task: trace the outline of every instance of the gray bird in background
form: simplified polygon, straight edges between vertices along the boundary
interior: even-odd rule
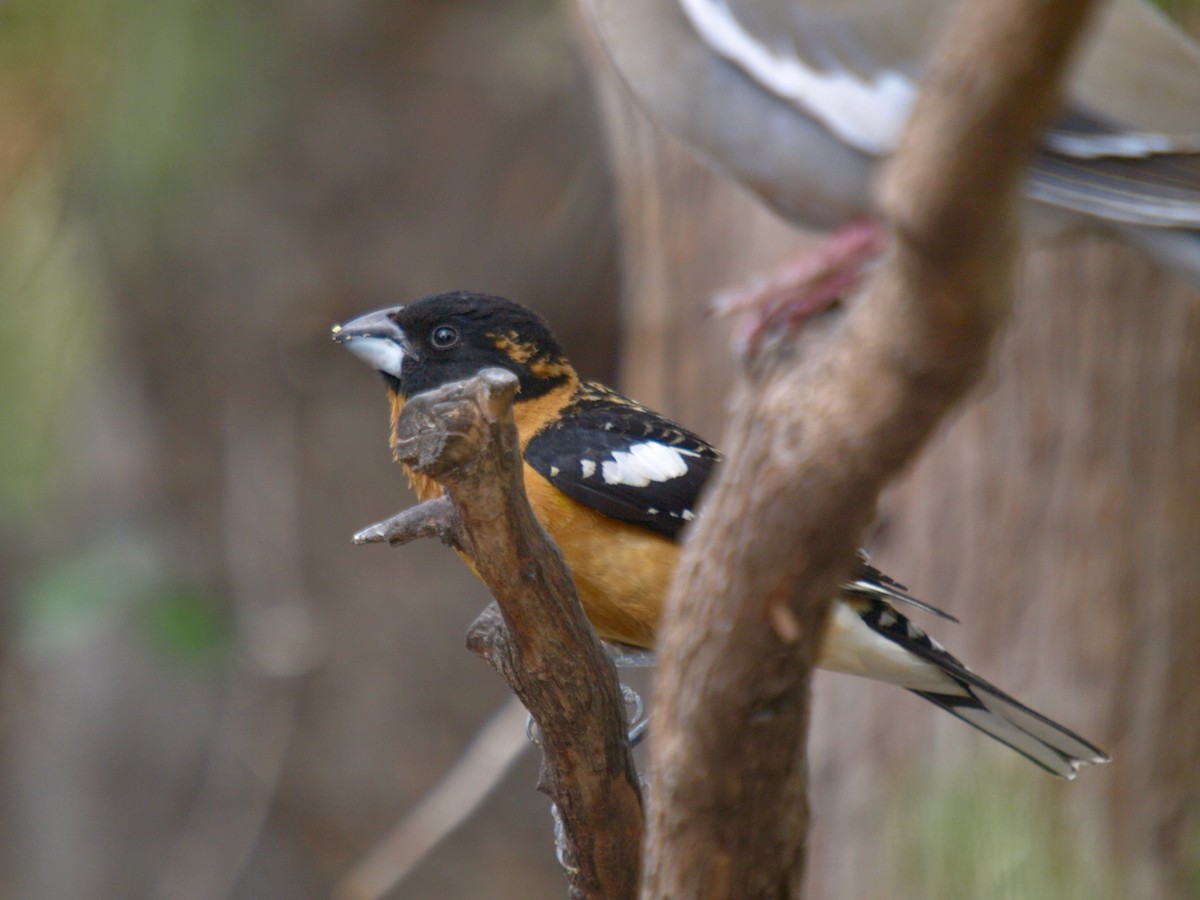
[[[869,186],[876,164],[894,150],[917,93],[922,69],[953,9],[950,0],[585,0],[596,28],[616,68],[646,111],[712,167],[748,187],[791,222],[808,228],[841,229],[873,216]],[[1067,79],[1064,108],[1044,134],[1025,185],[1039,237],[1093,227],[1114,233],[1200,284],[1200,46],[1146,1],[1116,0],[1098,11]]]

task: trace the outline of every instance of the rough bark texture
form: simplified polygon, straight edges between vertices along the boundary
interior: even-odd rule
[[[883,204],[896,225],[897,240],[874,287],[827,345],[797,362],[783,347],[764,354],[739,388],[726,444],[730,456],[686,550],[659,640],[661,659],[644,897],[784,897],[800,892],[806,831],[803,753],[808,717],[808,685],[824,615],[883,485],[916,451],[940,418],[977,378],[1008,300],[1012,221],[1022,162],[1036,128],[1055,99],[1053,84],[1084,17],[1082,4],[1030,3],[970,8],[952,32],[888,181]]]
[[[536,720],[545,757],[540,786],[556,804],[566,828],[571,897],[628,898],[636,894],[641,844],[641,800],[637,774],[625,733],[625,710],[612,664],[585,617],[564,561],[534,516],[524,492],[523,467],[511,405],[518,385],[514,376],[501,370],[486,370],[478,376],[409,399],[398,424],[397,457],[416,471],[440,481],[450,498],[430,501],[359,533],[355,541],[401,544],[420,537],[438,536],[464,552],[498,601],[471,626],[468,646],[499,671]]]

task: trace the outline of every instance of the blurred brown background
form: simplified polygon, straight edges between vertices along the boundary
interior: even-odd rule
[[[320,897],[432,784],[506,693],[499,679],[463,648],[465,628],[488,597],[450,552],[434,544],[397,551],[350,546],[353,531],[412,502],[386,447],[386,409],[379,380],[328,340],[330,324],[359,312],[438,290],[468,286],[517,296],[552,316],[583,369],[610,378],[616,349],[614,234],[605,169],[579,59],[568,43],[563,9],[551,2],[302,2],[22,0],[0,8],[0,179],[0,589],[4,610],[0,895],[25,898]],[[562,887],[532,753],[498,796],[402,888],[399,897],[558,896]]]
[[[372,375],[328,341],[329,324],[367,309],[458,286],[507,294],[545,312],[585,375],[619,380],[633,394],[717,439],[729,376],[727,324],[702,315],[709,296],[795,251],[797,238],[638,119],[607,74],[589,86],[577,10],[551,0],[239,3],[232,0],[11,0],[0,9],[0,596],[0,896],[18,898],[320,898],[422,798],[506,694],[498,678],[462,648],[465,628],[488,598],[450,551],[432,543],[399,550],[351,547],[351,532],[411,502],[387,451],[383,394]],[[1117,762],[1062,786],[913,697],[851,678],[821,676],[813,731],[814,897],[1200,897],[1200,714],[1196,702],[1200,536],[1200,365],[1195,297],[1133,256],[1094,242],[1062,251],[1038,250],[993,380],[887,503],[873,546],[883,567],[965,623],[937,635],[990,679],[1105,746]],[[532,791],[537,766],[529,752],[495,794],[394,892],[394,897],[562,897],[545,798]],[[624,229],[625,304],[618,306],[617,220]]]

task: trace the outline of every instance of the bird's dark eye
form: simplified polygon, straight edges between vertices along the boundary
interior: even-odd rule
[[[443,324],[434,328],[430,334],[430,341],[433,347],[437,349],[448,349],[458,343],[459,339],[459,332],[452,326]]]

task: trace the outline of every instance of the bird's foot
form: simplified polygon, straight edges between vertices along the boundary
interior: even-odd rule
[[[626,706],[628,727],[627,738],[631,747],[637,747],[645,737],[648,729],[650,717],[647,713],[645,703],[639,693],[623,682],[619,682],[623,702]],[[526,737],[534,746],[542,747],[542,732],[533,716],[529,715],[526,721]]]
[[[627,711],[627,719],[629,726],[627,734],[627,738],[631,747],[637,747],[646,735],[649,723],[649,717],[643,700],[638,692],[621,682],[620,687]]]
[[[773,331],[791,330],[830,307],[858,287],[868,264],[878,257],[884,246],[885,230],[875,219],[857,219],[843,226],[814,250],[808,251],[789,261],[755,284],[723,294],[714,301],[714,309],[720,315],[750,313],[737,334],[737,345],[742,356],[754,355],[765,335]]]

